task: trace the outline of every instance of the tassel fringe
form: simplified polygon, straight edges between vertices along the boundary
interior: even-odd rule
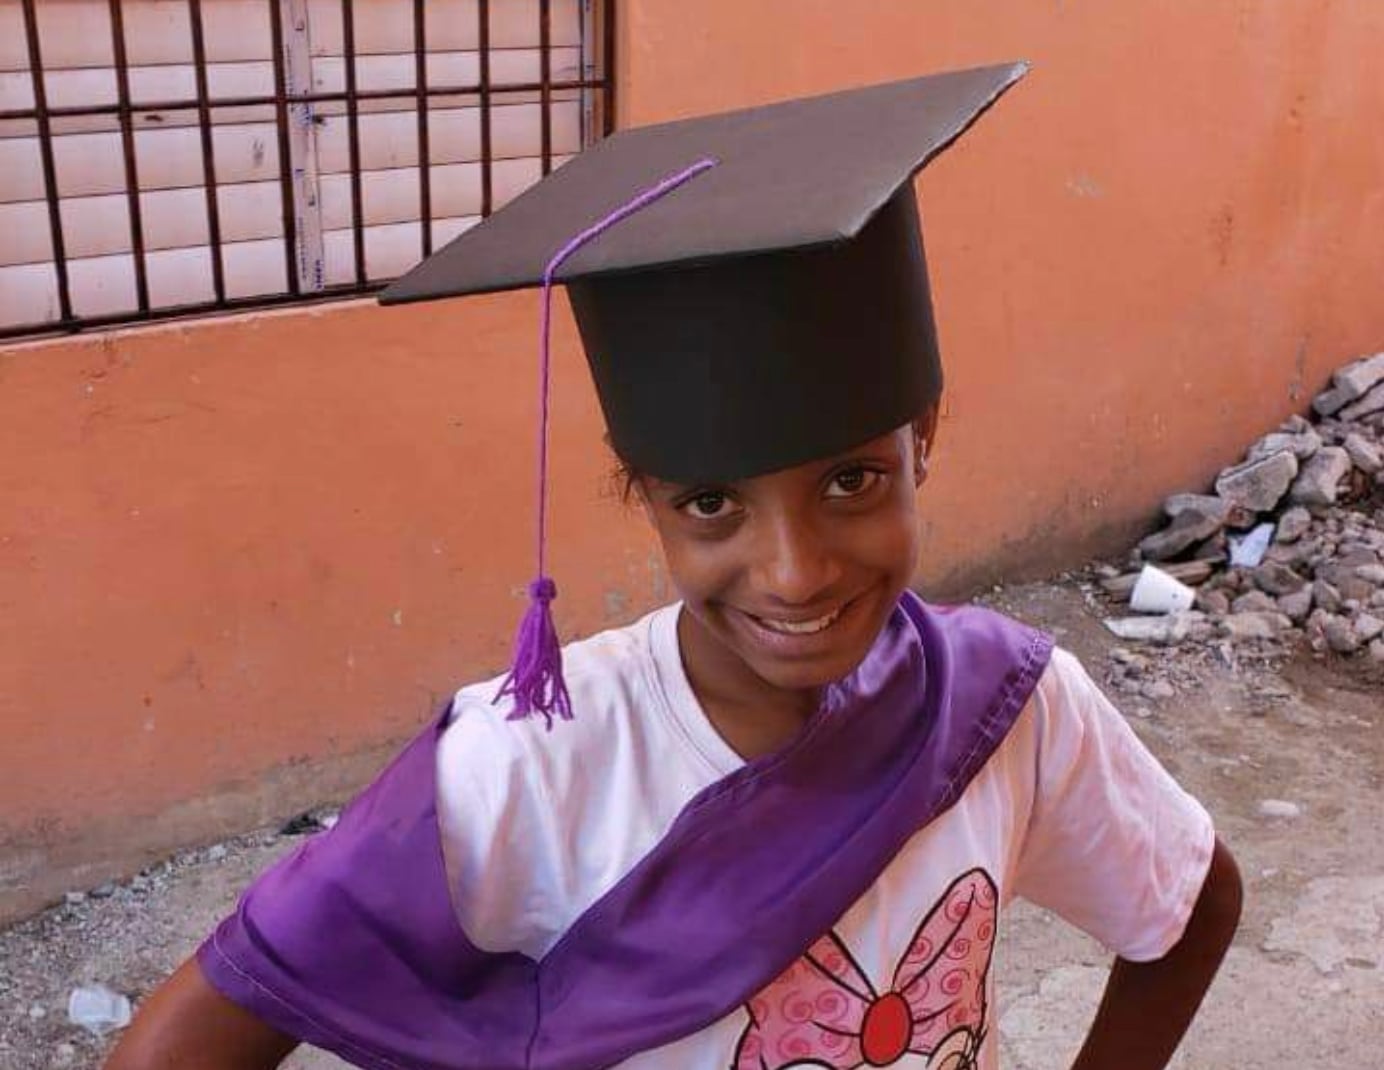
[[[557,593],[555,582],[547,577],[541,577],[529,585],[530,604],[517,632],[513,667],[496,696],[496,702],[509,696],[515,701],[508,720],[522,720],[536,712],[545,716],[547,730],[553,729],[554,715],[568,721],[572,719],[571,701],[562,675],[562,652],[552,617],[551,604]]]

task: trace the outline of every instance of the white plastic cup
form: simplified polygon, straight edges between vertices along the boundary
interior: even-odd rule
[[[71,990],[68,1005],[69,1021],[98,1037],[126,1027],[131,1023],[132,1010],[129,998],[102,985],[88,985]]]
[[[1139,612],[1154,614],[1169,614],[1190,609],[1195,602],[1195,590],[1159,568],[1146,563],[1131,593],[1130,607]]]

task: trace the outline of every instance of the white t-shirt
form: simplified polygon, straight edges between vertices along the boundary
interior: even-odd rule
[[[859,1042],[794,1020],[793,1003],[810,1000],[858,1026],[868,1005],[894,990],[925,1002],[928,987],[962,993],[966,1006],[937,1021],[930,1055],[903,1052],[890,1066],[995,1070],[998,1048],[991,957],[996,915],[1016,895],[1049,908],[1131,961],[1158,959],[1178,941],[1205,879],[1215,839],[1208,813],[1163,770],[1071,654],[1059,649],[1008,735],[952,808],[914,835],[871,887],[809,953],[762,995],[700,1032],[621,1063],[623,1070],[724,1070],[731,1067],[861,1066]],[[541,958],[579,916],[655,846],[693,795],[743,764],[703,714],[683,670],[676,633],[677,604],[565,648],[564,673],[578,718],[552,733],[520,731],[491,703],[497,680],[461,689],[438,748],[438,812],[449,881],[460,924],[476,947]],[[891,1055],[886,1007],[870,1026],[875,1060]]]

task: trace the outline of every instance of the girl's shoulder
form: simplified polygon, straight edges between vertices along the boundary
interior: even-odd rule
[[[464,686],[455,693],[439,743],[439,772],[476,782],[498,782],[496,786],[512,789],[524,781],[531,784],[571,778],[575,766],[591,761],[601,762],[619,740],[658,730],[665,700],[660,682],[668,668],[659,664],[668,657],[660,637],[673,631],[678,609],[676,604],[657,609],[628,625],[608,629],[563,646],[563,674],[572,702],[573,719],[548,722],[540,714],[513,720],[513,700],[499,697],[504,675]]]
[[[503,677],[459,690],[438,744],[436,761],[438,826],[456,913],[469,937],[479,946],[541,957],[577,915],[658,841],[687,801],[714,776],[685,745],[665,687],[668,652],[678,608],[670,605],[628,626],[600,633],[564,647],[564,674],[572,702],[573,718],[547,725],[541,716],[510,721],[511,702],[494,700]]]

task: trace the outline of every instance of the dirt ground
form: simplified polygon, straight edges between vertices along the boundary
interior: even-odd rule
[[[1122,648],[1099,622],[1104,609],[1088,585],[1066,576],[1059,581],[998,589],[983,600],[1050,630],[1103,681],[1142,737],[1185,785],[1205,802],[1242,866],[1247,892],[1245,917],[1225,966],[1174,1065],[1183,1068],[1266,1070],[1315,1066],[1384,1067],[1384,705],[1384,678],[1359,662],[1315,659],[1305,652],[1260,655],[1247,647]],[[194,948],[254,874],[300,840],[275,830],[261,830],[226,843],[182,854],[128,882],[90,891],[0,933],[0,1066],[7,1070],[98,1067],[106,1044],[67,1022],[67,995],[79,983],[100,982],[137,1000]],[[1050,916],[1019,903],[1009,915],[999,947],[998,976],[1002,1064],[1011,1070],[1053,1070],[1068,1065],[1096,1003],[1110,959],[1096,944]],[[286,1064],[296,1070],[323,1070],[344,1065],[321,1053],[302,1051]],[[1131,681],[1130,660],[1141,663]]]

